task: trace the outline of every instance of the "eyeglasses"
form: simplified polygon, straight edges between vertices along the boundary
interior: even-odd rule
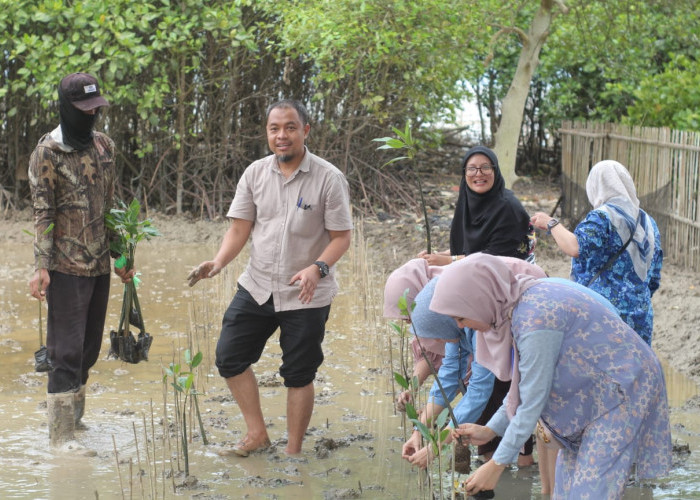
[[[477,173],[477,171],[484,175],[488,175],[492,173],[495,167],[492,165],[484,164],[480,166],[467,166],[466,171],[467,176],[474,177]]]

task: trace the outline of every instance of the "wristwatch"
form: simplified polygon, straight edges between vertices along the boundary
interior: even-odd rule
[[[547,231],[550,232],[553,228],[554,227],[560,223],[560,221],[556,218],[552,218],[548,221],[547,226]]]
[[[322,278],[326,277],[329,273],[329,267],[326,262],[321,261],[317,261],[313,263],[317,266],[318,266],[320,273],[320,277]]]

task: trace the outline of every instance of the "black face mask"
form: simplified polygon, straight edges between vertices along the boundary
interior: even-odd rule
[[[93,128],[98,117],[99,110],[93,115],[87,114],[73,106],[69,100],[64,96],[59,86],[59,102],[60,124],[64,143],[80,151],[87,149],[93,142]]]

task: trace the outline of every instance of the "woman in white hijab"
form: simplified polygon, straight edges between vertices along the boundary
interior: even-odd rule
[[[650,298],[659,286],[663,255],[658,228],[653,218],[641,209],[632,178],[626,168],[617,161],[607,160],[598,163],[591,169],[585,186],[589,201],[594,208],[577,226],[572,234],[555,218],[541,212],[535,213],[530,220],[536,228],[549,230],[562,251],[572,257],[571,279],[598,292],[610,301],[617,309],[622,319],[638,333],[647,344],[651,345],[653,326],[653,310]]]
[[[476,359],[500,379],[511,380],[510,391],[503,406],[485,425],[463,424],[454,432],[476,445],[500,435],[502,439],[492,458],[480,467],[465,483],[466,494],[473,495],[480,491],[494,489],[506,465],[515,461],[520,448],[536,427],[538,435],[560,448],[557,459],[553,499],[600,499],[621,498],[633,463],[640,478],[658,477],[667,473],[671,464],[671,439],[665,383],[660,363],[651,349],[614,311],[609,302],[593,291],[575,283],[516,274],[496,257],[481,254],[475,258],[470,256],[446,268],[437,283],[429,310],[454,317],[459,327],[477,329]]]

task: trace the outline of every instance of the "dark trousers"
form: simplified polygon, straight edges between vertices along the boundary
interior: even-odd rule
[[[80,277],[53,271],[49,274],[51,279],[47,292],[48,311],[47,326],[47,346],[54,370],[48,374],[48,393],[58,393],[74,391],[87,382],[90,368],[95,364],[99,356],[103,335],[109,292],[110,274],[94,277]]]

